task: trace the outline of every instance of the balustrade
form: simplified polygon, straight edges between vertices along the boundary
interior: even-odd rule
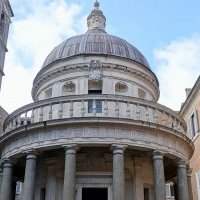
[[[78,95],[80,96],[63,97],[53,98],[48,100],[40,101],[30,104],[19,109],[11,114],[5,121],[4,125],[5,133],[21,127],[52,120],[62,120],[71,118],[102,117],[121,119],[126,119],[133,120],[138,123],[149,125],[152,124],[161,126],[167,128],[172,129],[177,132],[185,133],[185,126],[184,122],[179,116],[169,109],[156,103],[146,101],[134,98],[128,97],[117,96],[109,95]]]

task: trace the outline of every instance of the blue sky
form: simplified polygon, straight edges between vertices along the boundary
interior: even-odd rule
[[[122,37],[128,40],[142,51],[148,59],[153,69],[155,66],[153,55],[153,50],[167,44],[172,41],[184,37],[189,37],[196,33],[200,33],[200,14],[199,16],[200,1],[198,0],[156,0],[122,0],[124,1],[116,0],[100,0],[101,6],[107,18],[107,31]],[[80,0],[72,0],[69,2],[76,2],[83,7],[83,14],[87,15],[88,11],[90,11],[93,0],[86,1]]]
[[[107,32],[122,37],[137,47],[145,56],[148,60],[152,69],[158,77],[160,82],[161,97],[159,102],[177,110],[185,98],[184,88],[192,86],[200,73],[200,17],[199,13],[200,1],[196,0],[164,0],[136,0],[100,0],[102,10],[107,18]],[[0,104],[10,112],[18,107],[31,102],[31,92],[32,82],[35,75],[39,70],[45,58],[54,46],[70,36],[84,32],[86,29],[86,18],[92,8],[94,0],[10,0],[15,14],[10,32],[8,46],[9,50],[6,59],[5,71],[6,75],[3,82],[2,90],[0,96]],[[17,94],[20,87],[20,95]]]

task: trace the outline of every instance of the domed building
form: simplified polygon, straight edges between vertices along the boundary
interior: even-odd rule
[[[159,84],[156,76],[152,71],[147,61],[140,51],[125,40],[106,33],[106,19],[97,0],[93,9],[87,20],[88,24],[88,30],[85,34],[76,36],[68,39],[56,47],[47,57],[41,69],[35,78],[32,90],[33,103],[20,108],[8,116],[4,124],[4,134],[0,137],[0,142],[3,173],[1,188],[1,200],[14,200],[16,182],[23,182],[22,200],[154,200],[174,199],[181,200],[190,200],[187,167],[194,150],[192,141],[186,136],[186,125],[184,121],[177,113],[166,107],[157,103],[159,96]],[[171,192],[166,192],[166,183],[170,183]]]

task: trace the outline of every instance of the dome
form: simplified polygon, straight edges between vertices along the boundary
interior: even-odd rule
[[[43,65],[44,66],[46,66],[56,61],[79,55],[107,55],[120,57],[130,59],[143,65],[147,67],[149,67],[148,63],[144,56],[140,53],[138,49],[133,46],[126,41],[118,37],[110,35],[106,33],[98,31],[89,32],[85,34],[73,37],[70,38],[65,41],[56,47],[49,55],[45,61]]]
[[[75,56],[82,55],[95,55],[114,56],[128,59],[136,62],[145,66],[145,67],[149,67],[148,63],[144,56],[141,54],[139,50],[125,40],[115,36],[109,34],[105,32],[106,23],[106,19],[102,12],[99,8],[99,4],[97,1],[94,8],[88,18],[87,17],[88,31],[84,34],[72,37],[63,42],[59,45],[49,54],[44,63],[43,66],[44,67],[54,62]]]

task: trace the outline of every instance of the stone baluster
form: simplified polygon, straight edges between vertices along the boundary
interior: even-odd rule
[[[119,110],[119,102],[117,102],[119,101],[115,102],[115,117],[119,117],[120,113]]]
[[[39,109],[39,122],[42,122],[43,120],[43,115],[44,115],[43,111],[43,107],[41,106]]]
[[[16,119],[14,119],[16,118],[12,119],[12,129],[15,129],[16,127]]]
[[[136,120],[141,120],[141,112],[140,105],[138,104],[136,104]]]
[[[93,100],[93,112],[94,116],[96,116],[97,110],[96,105],[97,107],[96,102],[96,100]]]
[[[28,153],[26,157],[26,161],[25,176],[23,190],[23,200],[34,200],[35,185],[36,171],[36,163],[37,159],[36,155],[32,153]]]
[[[34,123],[34,115],[35,111],[36,110],[32,109],[31,116],[31,123]]]
[[[127,102],[126,115],[126,116],[129,120],[131,117],[130,103],[128,102]]]
[[[148,106],[146,106],[145,109],[145,117],[147,122],[150,122],[150,115],[149,117],[150,112]]]
[[[155,196],[155,200],[164,200],[166,199],[165,184],[165,178],[164,169],[163,156],[161,152],[155,151],[153,154],[153,162],[154,178],[154,188]]]
[[[23,125],[27,125],[28,123],[27,112],[25,112],[24,117]]]
[[[74,114],[74,107],[73,109],[74,105],[73,101],[71,101],[70,104],[70,108],[69,113],[70,111],[70,117],[72,118]]]
[[[64,147],[65,149],[65,165],[64,178],[63,195],[63,200],[75,200],[75,187],[76,181],[75,183],[76,175],[76,159],[77,145],[69,145]]]
[[[108,115],[108,101],[105,100],[104,103],[104,116],[107,117]]]
[[[58,118],[61,119],[63,118],[63,102],[60,102],[59,107],[59,113],[58,116],[59,114]]]
[[[124,160],[124,151],[126,147],[127,146],[119,145],[114,145],[112,146],[113,150],[113,199],[116,200],[124,200],[125,198],[125,177]]]
[[[20,127],[21,125],[21,116],[20,114],[17,118],[17,127]]]
[[[11,200],[12,198],[13,193],[12,188],[12,183],[13,169],[13,165],[10,160],[5,160],[3,163],[3,174],[1,188],[0,199],[3,200]]]
[[[84,117],[86,113],[85,110],[85,101],[83,99],[81,102],[81,117]]]
[[[49,106],[48,119],[51,120],[52,120],[53,116],[53,105],[51,103]]]
[[[154,108],[153,115],[153,120],[156,125],[158,122],[158,113],[156,112],[158,112],[156,108]]]

